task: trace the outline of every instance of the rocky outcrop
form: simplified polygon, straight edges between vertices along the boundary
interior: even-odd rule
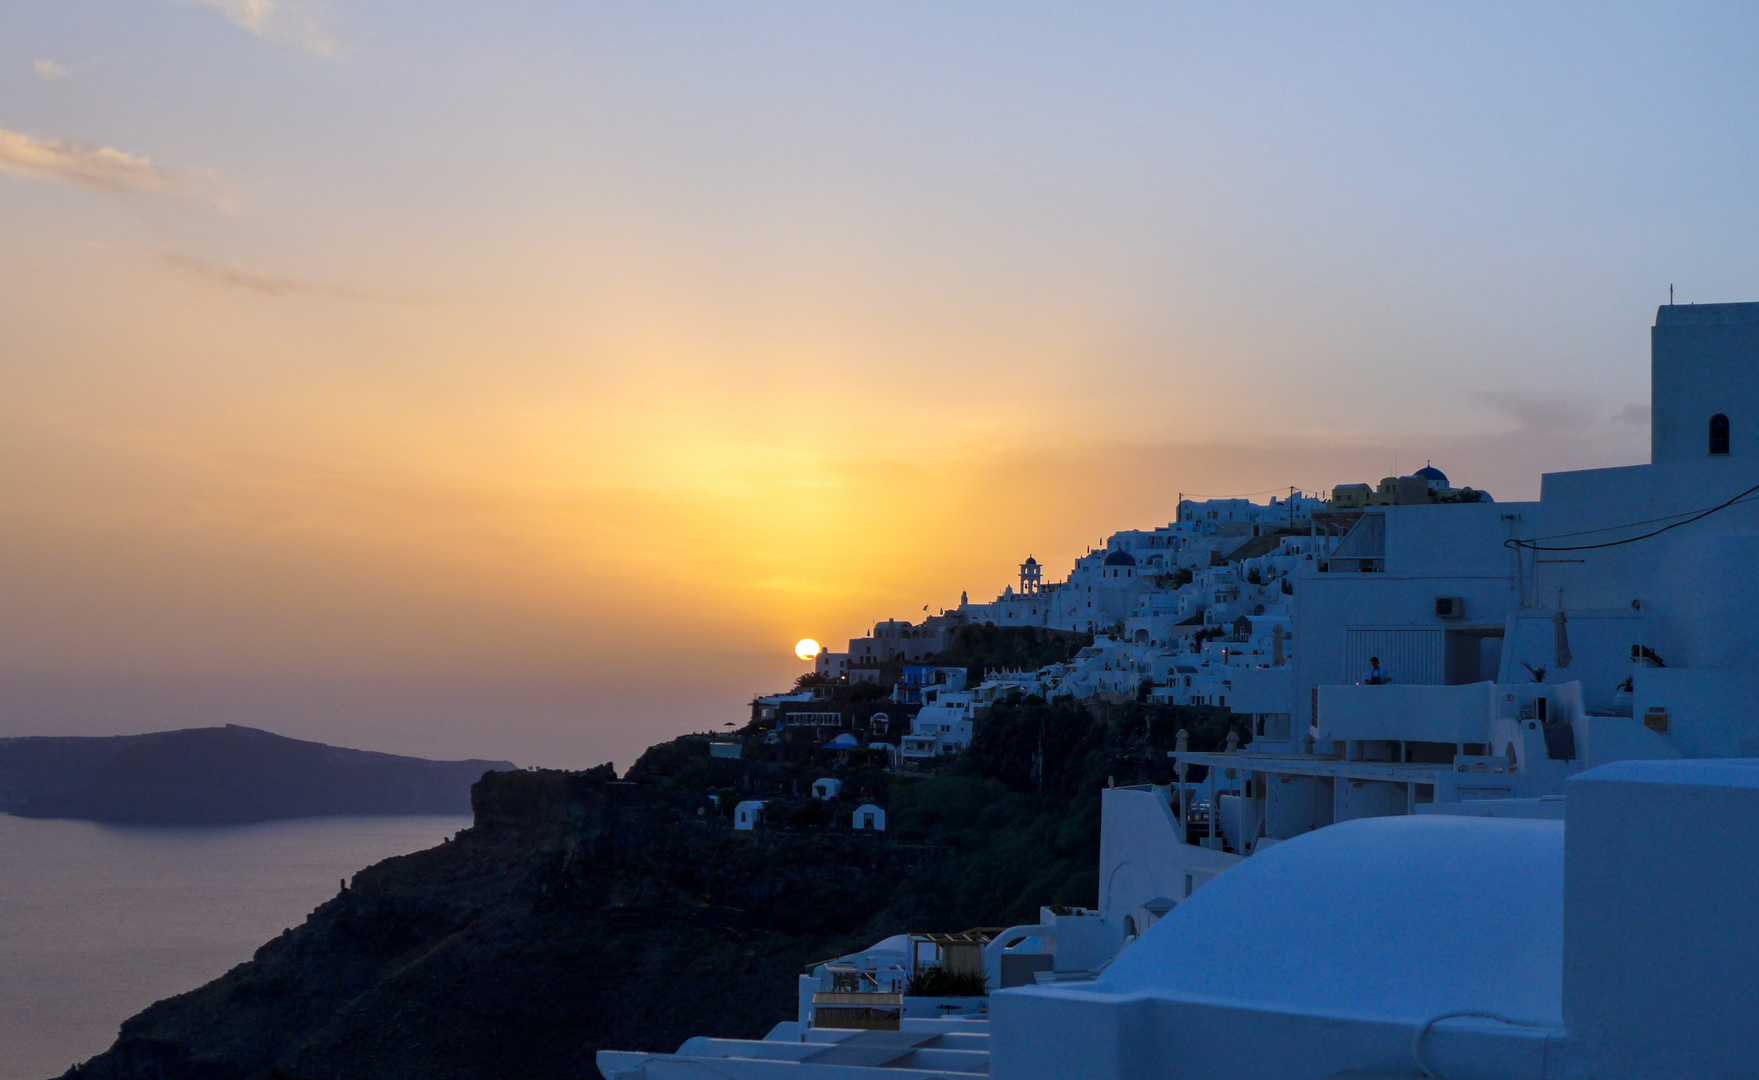
[[[596,1075],[592,1054],[601,1047],[672,1049],[692,1034],[756,1037],[793,1010],[796,974],[811,962],[866,943],[862,929],[921,856],[850,834],[735,833],[717,817],[696,814],[697,797],[651,785],[622,784],[592,773],[490,772],[472,790],[477,824],[441,846],[369,867],[300,926],[261,947],[252,960],[200,989],[158,1003],[125,1023],[112,1049],[66,1074],[69,1080],[235,1080],[274,1077],[436,1080]]]
[[[1128,704],[1097,710],[1027,701],[997,704],[968,754],[935,775],[894,775],[844,761],[847,782],[888,807],[888,832],[851,831],[833,815],[799,812],[823,804],[793,791],[833,766],[746,731],[748,761],[712,758],[707,737],[685,737],[654,748],[620,781],[608,766],[584,772],[488,772],[471,790],[475,825],[439,847],[378,863],[245,964],[206,986],[156,1004],[125,1023],[113,1048],[67,1074],[65,1080],[465,1080],[594,1077],[597,1049],[674,1051],[690,1035],[757,1038],[795,1012],[797,974],[812,964],[904,930],[950,930],[1025,922],[1041,904],[1094,904],[1102,786],[1163,778],[1170,741],[1184,728],[1201,749],[1226,737],[1227,716]],[[757,831],[735,832],[710,795],[724,807],[753,794],[770,800],[771,824]]]

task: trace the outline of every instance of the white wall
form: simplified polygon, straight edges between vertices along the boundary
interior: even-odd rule
[[[1759,458],[1759,362],[1759,303],[1663,306],[1652,331],[1652,462],[1661,463],[1707,458],[1709,418],[1718,412],[1728,416],[1731,423],[1730,457]]]
[[[1759,599],[1759,501],[1749,501],[1654,537],[1604,549],[1538,552],[1539,563],[1527,562],[1531,593],[1550,606],[1561,588],[1566,609],[1641,610],[1647,617],[1650,646],[1663,655],[1669,667],[1759,667],[1759,626],[1752,617]],[[1716,506],[1755,483],[1750,460],[1702,458],[1683,462],[1544,475],[1540,513],[1531,535],[1558,538],[1541,542],[1553,547],[1637,537],[1681,516]]]
[[[1100,909],[1115,948],[1123,942],[1125,915],[1132,915],[1144,903],[1159,896],[1181,901],[1186,896],[1185,879],[1190,874],[1195,888],[1241,860],[1237,856],[1184,844],[1179,825],[1171,810],[1167,787],[1107,788],[1102,794],[1102,826],[1100,864]]]
[[[1455,686],[1393,685],[1373,686],[1340,685],[1319,687],[1318,738],[1335,740],[1399,740],[1450,743],[1482,743],[1487,741],[1495,683],[1484,682]]]
[[[1605,1080],[1750,1080],[1759,1068],[1759,1025],[1753,1022],[1759,995],[1759,939],[1753,902],[1759,895],[1759,761],[1621,762],[1584,773],[1570,781],[1567,802],[1563,1012],[1580,1065],[1571,1075],[1590,1075]]]

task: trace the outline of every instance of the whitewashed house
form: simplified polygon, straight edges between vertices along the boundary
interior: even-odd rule
[[[853,813],[851,827],[856,830],[886,831],[886,815],[883,808],[871,803],[860,805]]]
[[[902,758],[920,760],[961,751],[969,746],[974,730],[975,692],[971,691],[941,692],[933,703],[922,707],[912,721],[911,732],[900,739],[899,751]]]
[[[753,830],[762,821],[765,802],[760,800],[747,800],[737,804],[734,809],[734,829],[739,830]]]

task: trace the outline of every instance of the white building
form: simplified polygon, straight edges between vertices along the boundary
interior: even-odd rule
[[[867,803],[857,807],[852,816],[851,827],[856,830],[886,831],[886,816],[883,808],[871,803]]]
[[[842,781],[836,778],[821,778],[813,783],[811,790],[813,799],[830,800],[837,798],[841,791]]]
[[[910,733],[901,737],[899,751],[901,758],[919,760],[962,751],[970,744],[974,731],[975,695],[972,691],[940,692],[932,704],[924,705],[913,719]]]
[[[762,821],[765,802],[760,800],[747,800],[736,804],[734,811],[734,829],[739,830],[753,830]]]
[[[1302,529],[1311,522],[1313,512],[1328,509],[1327,502],[1323,498],[1294,490],[1285,498],[1272,497],[1268,504],[1257,504],[1246,498],[1225,498],[1200,500],[1180,498],[1173,528],[1183,535],[1201,536],[1219,533],[1234,535],[1258,535],[1262,530],[1279,528]]]
[[[671,1056],[601,1052],[598,1064],[610,1080],[988,1075],[996,1080],[1416,1080],[1749,1080],[1759,1059],[1759,934],[1748,902],[1759,883],[1759,459],[1759,304],[1661,308],[1654,332],[1652,463],[1545,475],[1538,503],[1370,506],[1323,563],[1292,570],[1295,650],[1285,665],[1223,664],[1258,720],[1253,743],[1238,752],[1175,752],[1180,767],[1207,766],[1200,801],[1184,785],[1104,791],[1097,911],[1064,929],[1047,919],[997,936],[1032,982],[994,987],[986,1021],[901,1018],[896,1032],[859,1032],[785,1020],[763,1041],[692,1039]],[[1103,645],[1083,665],[1139,656],[1120,642]],[[1077,971],[1061,957],[1065,937],[1094,958]],[[1363,681],[1369,656],[1391,675],[1391,685]]]

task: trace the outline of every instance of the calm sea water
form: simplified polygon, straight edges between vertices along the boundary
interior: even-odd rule
[[[312,908],[336,894],[341,879],[383,858],[430,847],[470,824],[469,817],[330,817],[244,826],[193,828],[114,827],[82,822],[32,820],[0,815],[0,1080],[45,1080],[110,1046],[121,1021],[161,998],[195,988],[251,957],[258,945],[302,921]]]

